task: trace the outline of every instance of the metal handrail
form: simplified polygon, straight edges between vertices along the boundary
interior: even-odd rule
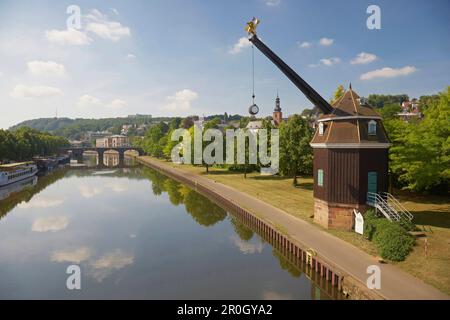
[[[367,195],[367,202],[369,205],[373,205],[374,207],[378,209],[390,220],[394,220],[399,221],[401,217],[395,209],[389,206],[389,205],[383,197],[379,194],[372,192],[368,192]]]
[[[390,200],[398,209],[396,210],[400,212],[404,215],[411,221],[413,219],[413,215],[396,199],[393,195],[387,192],[383,192],[382,194],[386,196],[388,200]]]

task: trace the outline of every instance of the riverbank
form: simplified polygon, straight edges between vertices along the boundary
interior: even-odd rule
[[[219,178],[227,179],[227,175],[211,174],[207,177],[200,174],[199,169],[189,166],[180,166],[167,162],[149,157],[138,157],[139,162],[183,178],[203,186],[212,192],[225,196],[233,200],[262,220],[267,221],[278,226],[286,234],[295,241],[307,247],[312,248],[319,254],[336,265],[350,278],[356,281],[362,289],[366,289],[365,284],[367,277],[366,268],[370,265],[378,265],[382,271],[382,286],[378,293],[380,297],[391,299],[448,299],[446,295],[392,265],[379,264],[374,257],[318,227],[297,217],[258,199],[261,195],[257,191],[251,195],[242,192],[233,187],[226,186]],[[308,203],[298,202],[298,206],[303,206],[306,212]],[[263,192],[277,193],[277,189],[273,188]],[[283,195],[278,196],[283,200]],[[373,291],[368,291],[373,295]]]

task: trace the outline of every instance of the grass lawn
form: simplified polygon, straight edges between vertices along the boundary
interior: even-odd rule
[[[426,257],[424,248],[425,238],[417,238],[415,248],[404,262],[394,263],[399,267],[450,295],[450,200],[445,197],[413,195],[405,192],[394,194],[414,216],[414,222],[425,231],[428,242],[428,253]],[[290,214],[314,224],[312,217],[313,213],[313,181],[311,177],[302,177],[298,179],[299,187],[293,187],[291,179],[279,177],[263,176],[256,172],[248,174],[245,180],[242,173],[233,173],[221,168],[210,168],[207,175],[204,167],[187,165],[177,165],[171,162],[160,160],[168,165],[199,174],[249,194],[285,211]],[[353,232],[330,230],[326,230],[316,224],[315,225],[363,250],[372,255],[377,256],[376,246],[362,236]]]

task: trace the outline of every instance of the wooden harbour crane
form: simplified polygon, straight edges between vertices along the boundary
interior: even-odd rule
[[[354,211],[364,212],[368,206],[375,207],[390,220],[408,219],[412,218],[402,208],[393,206],[395,199],[387,193],[388,177],[388,150],[391,145],[384,128],[381,116],[367,103],[367,99],[361,97],[349,87],[342,97],[331,105],[291,68],[256,36],[256,28],[260,21],[254,17],[247,25],[245,29],[249,36],[249,41],[257,48],[285,74],[291,81],[323,114],[318,118],[315,134],[310,144],[314,152],[313,168],[314,176],[314,221],[328,228],[351,230],[354,223]]]
[[[332,112],[333,109],[329,103],[321,96],[304,80],[292,69],[258,38],[256,34],[256,28],[260,21],[254,17],[247,25],[246,30],[250,37],[249,40],[257,48],[282,71],[297,88],[302,91],[305,96],[320,110],[325,114]]]

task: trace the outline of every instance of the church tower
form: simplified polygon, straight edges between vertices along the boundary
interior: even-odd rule
[[[276,126],[279,126],[282,121],[282,113],[280,105],[280,99],[277,92],[277,96],[275,102],[275,108],[273,114],[273,119]]]

